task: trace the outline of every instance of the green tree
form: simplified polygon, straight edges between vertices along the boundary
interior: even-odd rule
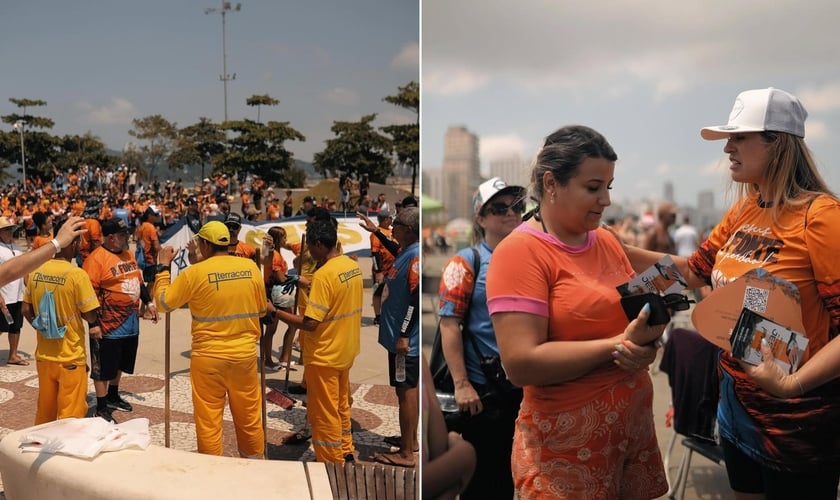
[[[254,95],[246,99],[246,104],[249,106],[257,106],[257,123],[260,123],[260,114],[261,106],[264,105],[274,106],[279,104],[279,100],[272,98],[267,94],[262,95]]]
[[[392,143],[390,139],[376,131],[371,124],[376,119],[376,114],[370,114],[362,117],[358,122],[335,121],[330,129],[336,137],[326,141],[327,146],[324,150],[315,154],[313,160],[313,164],[316,170],[326,177],[331,173],[341,172],[354,173],[359,177],[367,173],[371,182],[384,183],[393,171],[393,163],[391,157]]]
[[[420,135],[419,128],[419,111],[420,101],[419,86],[417,82],[412,81],[403,87],[399,87],[399,94],[392,96],[387,96],[382,100],[411,111],[416,115],[413,123],[380,127],[383,131],[391,136],[393,147],[393,151],[399,163],[410,168],[412,172],[411,191],[414,195],[419,161],[419,141]]]
[[[27,114],[27,108],[46,106],[47,102],[43,100],[23,98],[24,99],[10,98],[8,99],[20,109],[20,113],[12,113],[8,115],[0,116],[0,120],[8,124],[13,125],[19,121],[22,122],[22,130],[13,130],[17,137],[16,146],[14,152],[10,152],[2,157],[9,163],[21,163],[21,135],[24,140],[25,163],[28,176],[44,177],[45,173],[48,177],[52,170],[51,164],[56,156],[54,137],[45,132],[30,130],[34,129],[51,129],[54,125],[54,121],[49,118]]]
[[[9,98],[10,101],[21,109],[22,114],[14,113],[0,117],[4,123],[13,124],[19,120],[23,121],[25,127],[33,128],[50,129],[54,126],[54,121],[48,118],[44,117],[35,116],[27,114],[26,109],[33,107],[46,106],[47,102],[43,100],[32,99],[22,98],[24,99]]]
[[[285,149],[284,142],[292,140],[305,141],[305,137],[286,122],[269,121],[266,125],[251,120],[225,121],[223,128],[236,134],[228,142],[228,149],[214,160],[215,171],[243,177],[249,173],[258,174],[270,184],[273,183],[281,187],[297,187],[302,184],[291,184],[300,177],[294,163],[293,154]]]
[[[65,171],[76,168],[80,165],[85,164],[95,167],[102,166],[118,161],[118,158],[112,157],[107,154],[105,144],[96,136],[89,132],[84,135],[66,135],[62,137],[56,137],[54,141],[56,149],[56,155],[54,161],[54,166],[61,171]]]
[[[226,135],[219,125],[202,116],[197,123],[187,126],[180,130],[176,139],[174,149],[170,155],[168,161],[170,168],[177,169],[192,165],[201,164],[201,177],[205,178],[205,167],[212,164],[215,157],[222,154],[225,150],[226,144]]]
[[[138,173],[147,174],[146,178],[150,181],[154,179],[156,169],[165,164],[174,148],[175,140],[178,134],[177,125],[168,121],[160,115],[154,115],[132,120],[134,128],[127,133],[132,136],[149,143],[141,145],[133,150],[139,155],[144,168],[138,169]]]

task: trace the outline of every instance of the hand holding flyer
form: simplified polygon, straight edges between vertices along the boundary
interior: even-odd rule
[[[759,365],[763,359],[761,352],[761,345],[763,341],[771,348],[775,363],[781,367],[788,374],[792,374],[797,370],[808,343],[808,338],[792,330],[754,312],[747,308],[743,308],[740,317],[733,330],[730,341],[732,348],[732,356],[753,365]]]

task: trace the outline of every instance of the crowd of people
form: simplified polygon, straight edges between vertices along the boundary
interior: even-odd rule
[[[792,498],[806,489],[812,498],[835,498],[840,480],[840,447],[831,426],[840,412],[840,268],[834,254],[840,202],[823,180],[804,140],[807,112],[795,96],[772,87],[739,93],[728,124],[702,128],[704,140],[724,140],[737,199],[718,225],[701,235],[685,217],[678,226],[674,207],[663,203],[641,232],[628,220],[609,226],[602,219],[616,175],[617,153],[601,133],[582,125],[563,126],[546,137],[532,169],[530,192],[496,177],[480,185],[474,197],[474,235],[471,247],[454,254],[443,270],[439,292],[441,346],[453,380],[457,419],[444,417],[419,347],[419,211],[409,197],[394,211],[380,198],[376,224],[360,209],[360,223],[377,242],[372,274],[377,285],[378,342],[384,349],[399,408],[400,433],[393,453],[377,454],[375,461],[413,468],[415,451],[422,448],[424,496],[477,498],[657,498],[669,486],[652,417],[653,387],[650,373],[666,324],[649,325],[650,303],[634,319],[625,316],[618,287],[669,255],[690,289],[720,289],[755,268],[792,282],[799,292],[807,347],[797,372],[782,371],[765,345],[759,365],[749,365],[722,349],[719,356],[720,390],[717,418],[729,484],[736,499]],[[260,257],[237,241],[241,218],[228,212],[219,219],[197,207],[220,190],[209,179],[199,195],[178,193],[197,238],[190,249],[191,266],[172,280],[169,266],[176,252],[143,232],[144,223],[160,228],[168,195],[131,192],[128,171],[123,198],[141,203],[127,221],[80,194],[63,207],[44,186],[6,194],[0,225],[0,279],[6,332],[19,335],[22,314],[38,332],[38,423],[85,413],[85,321],[88,327],[97,416],[113,419],[112,410],[132,411],[118,391],[122,373],[133,373],[141,309],[169,312],[187,303],[193,316],[191,370],[199,452],[221,454],[221,418],[226,400],[230,405],[242,457],[265,458],[258,366],[273,364],[272,356],[258,355],[263,324],[287,323],[280,362],[286,362],[295,329],[299,331],[315,458],[328,462],[354,461],[349,371],[359,353],[363,293],[362,272],[357,260],[344,255],[329,210],[308,199],[305,245],[289,246],[281,232],[270,230]],[[32,251],[21,251],[11,237],[30,204]],[[292,308],[274,300],[273,289],[291,284],[301,292]],[[127,245],[134,223],[143,249],[144,273]],[[281,246],[296,253],[295,274],[275,258]]]
[[[285,216],[305,216],[306,236],[300,243],[288,244],[282,225],[268,229],[262,251],[238,237],[245,218],[259,219],[260,208],[276,202],[270,194],[263,199],[264,183],[255,175],[239,187],[243,216],[231,211],[228,178],[223,173],[185,190],[180,182],[154,186],[152,193],[136,183],[135,171],[84,168],[67,177],[57,172],[58,185],[28,179],[27,186],[10,186],[3,198],[8,216],[0,217],[0,264],[51,250],[44,264],[29,275],[9,277],[2,291],[3,328],[10,334],[10,364],[29,364],[17,351],[23,317],[38,331],[36,358],[40,383],[36,423],[88,415],[87,380],[92,378],[97,402],[91,414],[116,423],[115,412],[134,411],[119,389],[123,375],[135,372],[142,318],[158,321],[158,310],[166,314],[186,305],[192,315],[190,365],[193,404],[199,453],[222,454],[222,416],[226,403],[230,407],[241,457],[266,458],[260,369],[292,368],[292,344],[297,330],[303,368],[302,392],[307,393],[307,413],[317,461],[354,461],[350,416],[349,370],[359,352],[363,288],[362,274],[356,258],[343,255],[336,222],[325,204],[307,196],[298,211],[284,210]],[[392,269],[382,266],[377,278],[383,321],[377,321],[381,343],[390,352],[391,374],[403,414],[413,414],[405,428],[406,445],[395,454],[382,453],[381,462],[407,456],[400,465],[413,466],[419,415],[418,372],[419,326],[419,253],[416,247],[420,229],[417,201],[409,195],[391,212],[383,194],[375,207],[380,218],[394,223],[393,237],[388,223],[380,257],[398,265]],[[186,248],[190,265],[173,279],[169,272],[176,250],[161,240],[162,231],[183,217],[194,234]],[[281,321],[287,324],[278,362],[273,361],[273,335]],[[394,356],[407,356],[409,379],[396,381]],[[295,254],[295,269],[289,269],[279,251],[284,248]],[[280,303],[276,289],[292,290],[293,301]],[[28,251],[17,246],[18,237],[29,236]],[[405,287],[406,272],[412,276],[410,289]],[[72,227],[72,242],[62,236]],[[133,237],[137,251],[128,251]],[[33,229],[20,230],[31,221]]]

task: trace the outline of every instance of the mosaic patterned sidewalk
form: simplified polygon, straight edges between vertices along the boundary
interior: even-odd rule
[[[373,454],[388,451],[389,447],[382,439],[387,436],[399,434],[396,396],[389,386],[365,384],[351,384],[353,403],[352,409],[353,437],[360,461],[372,461]],[[0,367],[0,439],[12,431],[33,425],[39,384],[32,360],[29,367]],[[139,374],[124,376],[120,386],[121,395],[134,406],[133,412],[113,412],[117,422],[139,417],[149,418],[153,444],[164,446],[165,434],[164,421],[165,383],[163,375]],[[299,400],[291,409],[287,410],[267,401],[267,459],[315,461],[310,441],[295,445],[283,443],[287,438],[304,427],[306,412],[303,402]],[[170,385],[170,447],[187,451],[196,451],[195,429],[192,418],[191,390],[188,371],[172,374]],[[225,408],[223,438],[225,456],[238,456],[232,420],[229,409]],[[267,388],[282,390],[283,381],[266,379]],[[89,383],[88,403],[93,408],[95,401],[92,383]]]

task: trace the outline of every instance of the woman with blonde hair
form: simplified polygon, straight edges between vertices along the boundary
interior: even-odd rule
[[[796,97],[778,88],[747,90],[738,94],[727,124],[703,128],[700,135],[707,140],[726,140],[723,150],[728,156],[730,173],[738,198],[723,218],[690,258],[672,257],[691,288],[703,285],[721,288],[749,271],[760,268],[795,285],[799,293],[805,336],[809,339],[799,370],[791,375],[776,365],[769,347],[762,346],[763,362],[758,366],[746,365],[725,352],[720,357],[721,378],[718,423],[730,485],[737,499],[794,498],[807,492],[808,498],[836,498],[840,472],[840,440],[836,428],[840,413],[840,305],[840,261],[837,257],[840,203],[823,180],[804,140],[807,111]],[[627,246],[628,255],[637,271],[652,264],[661,255]]]

